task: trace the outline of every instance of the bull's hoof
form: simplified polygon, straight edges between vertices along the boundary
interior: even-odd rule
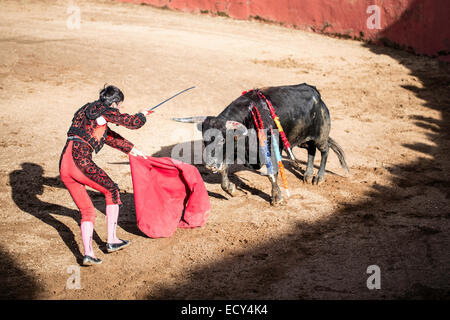
[[[311,174],[312,175],[307,175],[305,174],[303,178],[304,183],[308,183],[309,184],[313,183],[314,176]]]
[[[316,177],[315,175],[312,181],[313,184],[320,185],[325,182],[325,178],[326,177],[322,176],[317,175]]]
[[[277,206],[284,204],[285,201],[284,200],[282,196],[277,196],[279,197],[272,197],[271,200],[271,205],[276,207]]]
[[[233,197],[235,193],[236,189],[236,188],[235,184],[234,184],[230,182],[227,187],[222,186],[222,189],[231,196]]]

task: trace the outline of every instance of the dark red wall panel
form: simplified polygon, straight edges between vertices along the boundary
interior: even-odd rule
[[[319,32],[361,38],[378,42],[386,42],[420,54],[435,55],[448,55],[450,48],[450,0],[118,0],[123,2],[146,3],[158,7],[167,7],[173,9],[197,13],[206,12],[213,14],[224,15],[237,19],[249,19],[253,18],[280,23],[287,26]],[[380,28],[369,28],[366,22],[374,22],[373,18],[376,11],[368,11],[369,6],[375,6],[379,13]]]

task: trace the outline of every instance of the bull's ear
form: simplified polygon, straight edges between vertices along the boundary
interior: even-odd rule
[[[202,132],[202,128],[203,122],[198,122],[196,125],[197,129],[201,132]]]
[[[247,129],[242,123],[235,121],[229,121],[231,120],[227,121],[226,122],[225,126],[227,130],[237,130],[239,134],[244,135],[244,136],[248,134],[248,130]]]

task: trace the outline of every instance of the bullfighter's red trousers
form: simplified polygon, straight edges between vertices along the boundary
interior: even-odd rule
[[[118,187],[105,172],[92,161],[92,149],[87,143],[79,141],[68,141],[61,156],[60,165],[60,173],[61,179],[67,188],[74,201],[81,213],[82,218],[80,222],[91,221],[94,225],[96,210],[86,190],[86,185],[102,193],[105,197],[106,205],[121,204]]]

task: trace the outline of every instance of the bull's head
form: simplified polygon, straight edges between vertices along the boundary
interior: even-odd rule
[[[172,118],[176,121],[188,123],[197,123],[197,127],[202,133],[203,143],[205,147],[204,158],[206,168],[214,172],[219,172],[223,170],[226,154],[225,150],[226,146],[233,146],[233,152],[234,150],[234,142],[239,138],[247,135],[249,130],[240,122],[228,120],[217,117],[207,116],[209,117],[201,116],[202,117]],[[227,144],[227,139],[234,139],[228,143]]]

